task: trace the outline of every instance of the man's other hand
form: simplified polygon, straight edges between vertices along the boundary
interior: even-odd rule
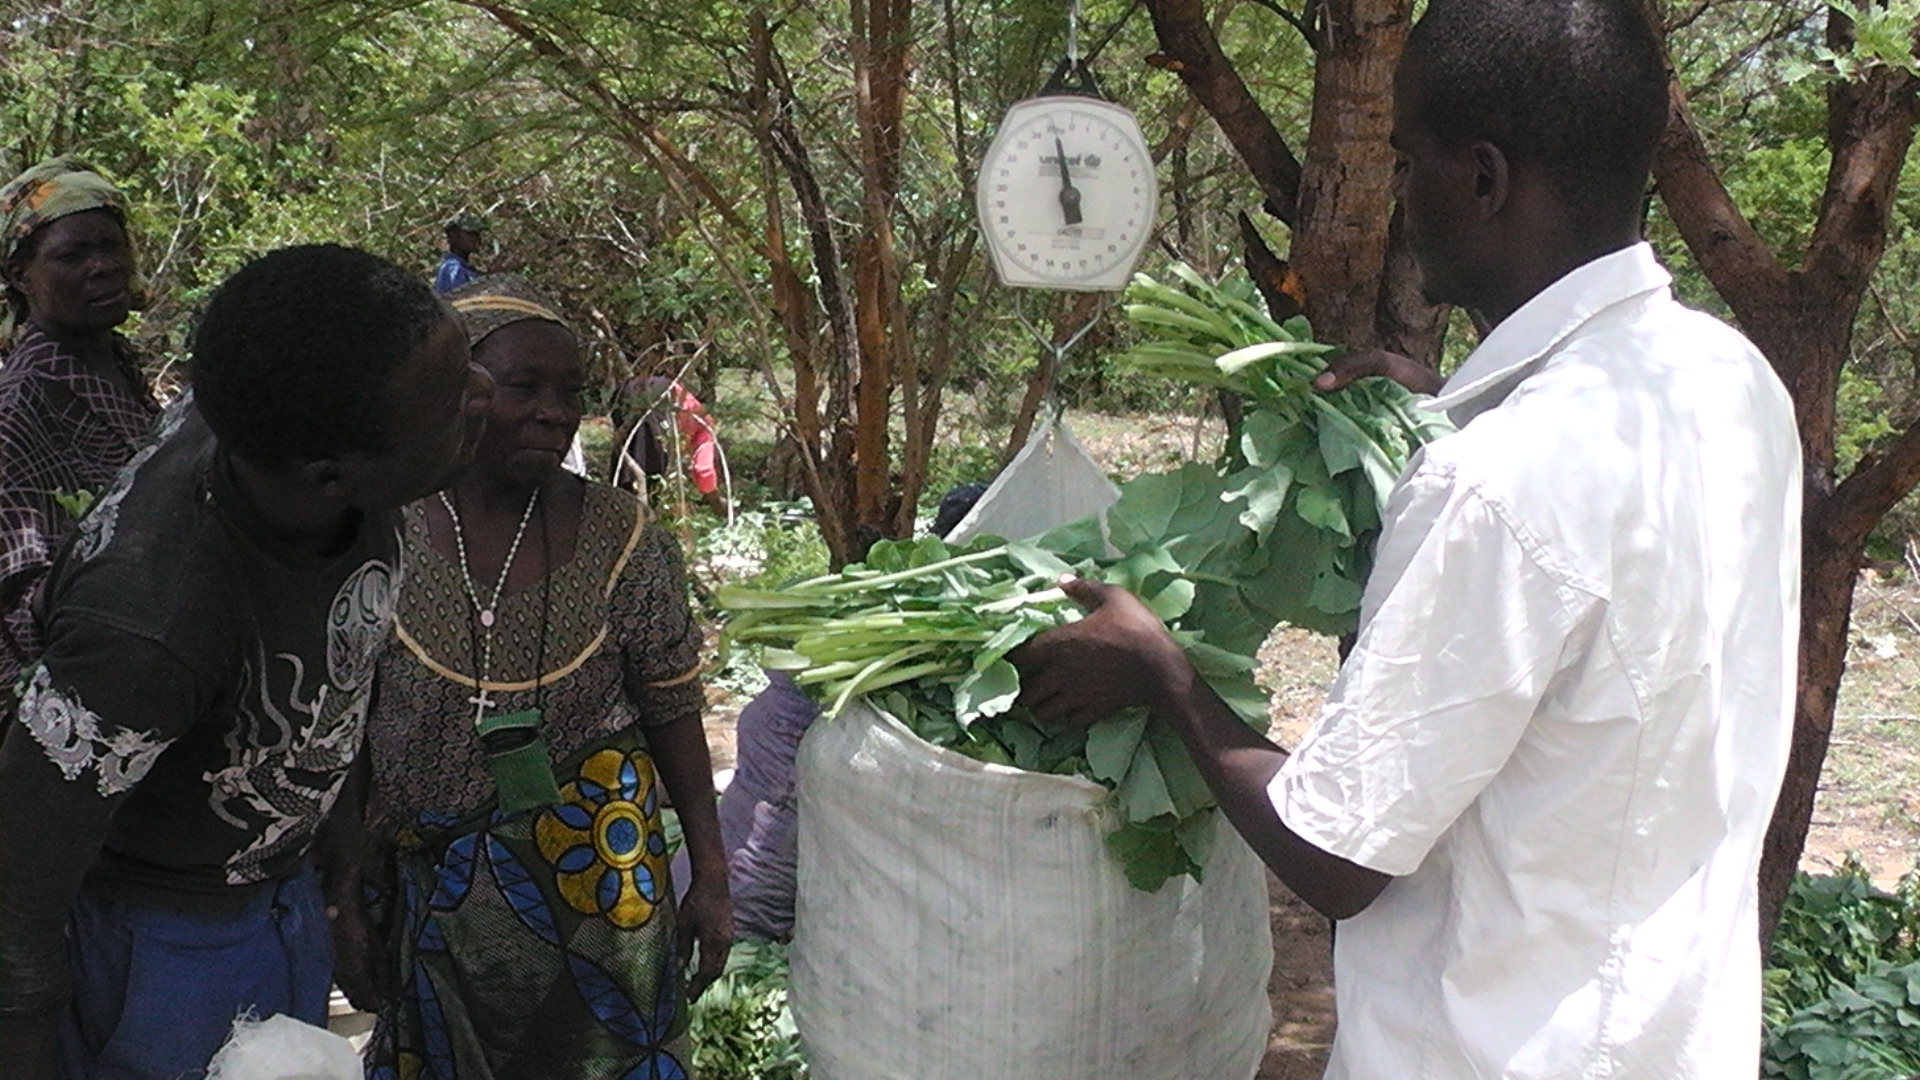
[[[1178,644],[1172,640],[1160,619],[1126,589],[1068,576],[1059,586],[1090,613],[1080,621],[1041,634],[1008,656],[1022,675],[1019,703],[1029,707],[1044,726],[1083,728],[1126,708],[1144,705],[1163,712],[1190,689],[1195,673]]]
[[[1327,370],[1314,378],[1313,385],[1318,391],[1329,392],[1339,389],[1359,378],[1375,376],[1384,377],[1415,393],[1433,394],[1438,392],[1445,380],[1436,370],[1406,356],[1378,349],[1369,349],[1341,355],[1329,362]]]

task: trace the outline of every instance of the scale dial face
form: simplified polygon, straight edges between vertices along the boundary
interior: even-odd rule
[[[1150,153],[1133,114],[1120,106],[1092,98],[1062,95],[1023,100],[1010,108],[983,162],[976,185],[977,209],[1001,280],[1009,285],[1075,291],[1113,291],[1123,289],[1154,225],[1158,191]]]

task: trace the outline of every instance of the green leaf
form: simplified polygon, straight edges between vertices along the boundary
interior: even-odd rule
[[[1014,767],[1030,771],[1041,771],[1040,764],[1046,739],[1037,729],[1016,719],[1007,718],[1001,720],[994,729],[997,736],[1011,751]]]
[[[1361,604],[1363,592],[1362,585],[1329,570],[1316,576],[1312,589],[1307,598],[1307,603],[1323,612],[1335,614],[1357,611]]]
[[[1375,448],[1356,425],[1322,421],[1317,426],[1317,437],[1322,458],[1329,473],[1335,475],[1360,467],[1368,451]]]
[[[1178,736],[1162,723],[1154,722],[1148,729],[1147,742],[1173,807],[1173,813],[1183,820],[1201,810],[1214,805],[1214,796]]]
[[[1257,732],[1265,733],[1270,727],[1271,700],[1267,692],[1256,684],[1251,673],[1236,675],[1210,675],[1204,676],[1210,687],[1232,711]]]
[[[1184,578],[1172,578],[1149,596],[1141,596],[1143,600],[1154,615],[1164,622],[1169,622],[1183,615],[1191,608],[1195,595],[1195,583]]]
[[[953,748],[978,760],[992,764],[1014,767],[1012,756],[999,741],[985,734],[972,735],[970,729],[970,740]]]
[[[1083,729],[1056,732],[1048,736],[1041,750],[1036,770],[1056,774],[1066,771],[1070,773],[1087,774],[1091,771],[1086,760],[1087,732]]]
[[[1185,492],[1192,486],[1207,486],[1213,479],[1211,471],[1197,464],[1189,464],[1174,473],[1141,475],[1122,486],[1120,497],[1107,513],[1109,533],[1113,544],[1122,551],[1157,543],[1170,533],[1172,523],[1181,511]]]
[[[1031,541],[1010,542],[1006,546],[1008,556],[1016,565],[1029,574],[1040,575],[1050,580],[1073,572],[1073,567],[1041,544]]]
[[[1170,878],[1191,871],[1194,867],[1173,833],[1151,830],[1131,823],[1108,835],[1105,842],[1131,884],[1136,888],[1149,892],[1157,891]]]
[[[789,650],[775,647],[767,647],[761,650],[759,662],[762,667],[774,671],[793,671],[804,670],[812,665],[812,661],[804,654]]]
[[[1157,544],[1145,543],[1133,547],[1126,556],[1112,563],[1103,570],[1100,578],[1106,583],[1120,586],[1141,597],[1152,591],[1153,584],[1163,582],[1171,576],[1181,572],[1182,566],[1165,548]]]
[[[1056,528],[1033,540],[1034,545],[1052,552],[1064,560],[1076,563],[1103,558],[1107,553],[1107,541],[1099,517],[1089,516]]]
[[[1286,506],[1286,499],[1292,485],[1293,472],[1284,465],[1275,464],[1270,466],[1250,468],[1229,479],[1228,484],[1238,484],[1224,494],[1247,504],[1238,517],[1238,523],[1264,541]]]
[[[1008,653],[1040,632],[1053,626],[1052,620],[1041,617],[1026,617],[1016,614],[1015,620],[1004,626],[981,646],[973,661],[973,669],[978,671],[998,661]]]
[[[1296,490],[1295,510],[1303,520],[1314,526],[1337,534],[1345,540],[1351,540],[1352,536],[1341,500],[1327,490],[1313,487],[1301,487]]]
[[[1150,744],[1143,742],[1137,749],[1125,778],[1116,789],[1118,803],[1125,820],[1132,822],[1142,822],[1178,813]]]
[[[1011,708],[1020,688],[1018,672],[1011,664],[1003,659],[995,662],[984,669],[972,672],[962,679],[954,691],[955,714],[963,725],[969,725],[979,718],[997,715]]]
[[[95,500],[95,492],[82,488],[77,490],[55,489],[50,494],[55,504],[76,522],[84,516]]]
[[[1249,657],[1257,652],[1279,620],[1253,608],[1247,601],[1240,587],[1209,582],[1197,583],[1194,604],[1181,620],[1181,627],[1200,633],[1208,644],[1228,652]]]
[[[1087,729],[1086,756],[1094,777],[1117,785],[1127,774],[1146,729],[1147,717],[1143,711],[1130,711],[1130,713],[1097,722]]]
[[[1181,822],[1174,832],[1174,838],[1185,853],[1193,867],[1192,873],[1196,881],[1203,880],[1202,871],[1208,865],[1219,831],[1218,809],[1209,808],[1198,812]]]
[[[913,542],[907,553],[907,564],[909,568],[917,568],[929,566],[949,559],[952,553],[946,544],[936,537],[928,536]]]
[[[912,545],[896,541],[882,541],[873,545],[861,567],[883,573],[894,573],[908,568]]]
[[[1243,457],[1250,466],[1267,469],[1285,465],[1291,451],[1300,446],[1303,442],[1299,423],[1267,409],[1257,409],[1245,416],[1241,429],[1240,449]]]

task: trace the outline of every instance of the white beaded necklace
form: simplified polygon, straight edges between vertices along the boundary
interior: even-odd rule
[[[469,599],[478,613],[478,619],[483,629],[481,654],[475,674],[476,697],[470,700],[476,707],[476,724],[483,717],[486,709],[494,703],[488,696],[484,683],[490,673],[492,637],[491,630],[496,621],[496,611],[508,577],[538,501],[540,491],[537,487],[528,500],[489,599],[483,604],[471,573],[460,515],[448,494],[442,490],[440,497],[452,523],[463,583]]]

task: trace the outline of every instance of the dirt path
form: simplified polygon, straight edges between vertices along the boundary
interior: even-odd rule
[[[1268,989],[1274,1017],[1266,1054],[1255,1080],[1320,1080],[1333,1032],[1334,1003],[1331,967],[1331,938],[1327,920],[1291,894],[1270,874],[1269,888],[1275,961]]]

